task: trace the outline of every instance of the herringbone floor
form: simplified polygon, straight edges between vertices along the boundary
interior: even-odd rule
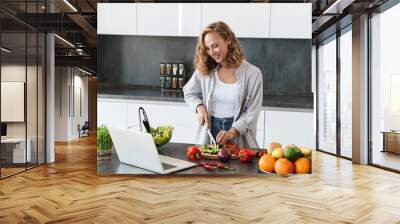
[[[295,175],[287,178],[271,175],[256,177],[168,177],[160,178],[125,176],[111,176],[101,177],[96,174],[96,151],[95,138],[87,138],[80,141],[57,145],[55,164],[43,166],[4,180],[0,181],[0,223],[210,223],[366,223],[400,223],[400,175],[382,170],[373,167],[354,165],[349,161],[316,152],[313,157],[313,175]]]

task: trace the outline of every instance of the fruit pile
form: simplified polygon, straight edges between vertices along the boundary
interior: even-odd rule
[[[286,145],[283,149],[280,143],[273,142],[268,145],[267,150],[264,155],[260,157],[259,164],[259,169],[264,172],[272,173],[276,173],[282,175],[286,175],[294,173],[301,174],[307,174],[311,173],[311,149],[304,147],[298,147],[293,144]]]

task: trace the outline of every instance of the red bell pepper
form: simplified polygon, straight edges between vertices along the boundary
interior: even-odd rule
[[[187,150],[186,154],[188,159],[193,160],[200,160],[201,158],[201,152],[199,148],[195,146],[191,146],[187,148]]]
[[[257,155],[256,151],[251,150],[246,148],[239,150],[239,157],[242,162],[249,162],[253,160],[256,156]]]

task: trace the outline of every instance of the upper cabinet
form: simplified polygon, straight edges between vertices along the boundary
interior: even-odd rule
[[[270,4],[256,3],[202,3],[202,30],[209,24],[213,22],[219,21],[223,21],[229,25],[237,37],[260,38],[267,38],[269,37]]]
[[[200,34],[202,29],[201,24],[201,11],[202,13],[201,6],[202,8],[201,3],[181,3],[180,2],[179,7],[181,14],[181,18],[179,21],[179,27],[181,27],[181,31],[179,32],[179,36],[187,36],[198,37]]]
[[[208,24],[218,21],[224,21],[229,25],[238,38],[284,38],[311,39],[312,35],[312,12],[311,3],[204,3],[98,3],[98,34],[131,35],[156,36],[178,36],[197,37]]]
[[[284,38],[307,39],[312,39],[312,3],[272,3],[271,6],[271,28],[270,38]]]
[[[137,35],[136,22],[136,15],[137,5],[129,3],[97,3],[97,34],[120,35]]]
[[[199,3],[188,4],[180,3],[165,3],[161,4],[153,3],[137,3],[137,35],[158,36],[198,36],[201,29],[201,4]]]
[[[177,36],[179,28],[178,29],[179,19],[179,10],[178,3],[165,3],[161,4],[153,3],[137,3],[137,21],[138,35],[146,35],[153,36],[151,35],[164,36]]]

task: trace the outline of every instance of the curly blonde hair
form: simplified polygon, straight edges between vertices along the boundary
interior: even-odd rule
[[[208,55],[205,44],[204,43],[204,39],[207,34],[211,32],[215,32],[219,34],[225,41],[229,40],[231,43],[228,47],[228,52],[226,61],[229,68],[233,68],[238,67],[241,63],[244,58],[244,55],[239,42],[235,35],[227,24],[221,21],[219,21],[210,24],[204,29],[202,33],[199,37],[197,43],[195,55],[193,63],[195,67],[200,73],[204,75],[208,75],[210,71],[217,67],[218,63],[214,59]]]

